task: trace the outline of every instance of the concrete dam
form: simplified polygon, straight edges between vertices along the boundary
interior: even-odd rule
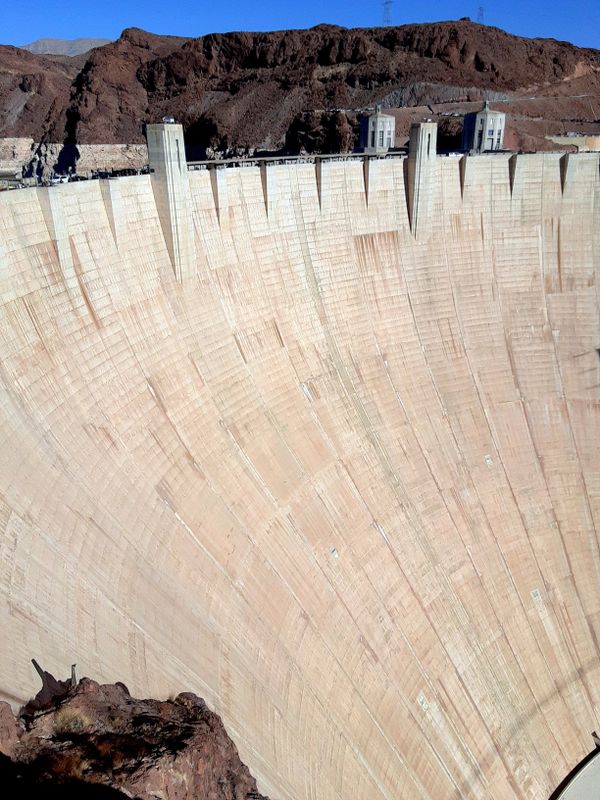
[[[78,673],[102,681],[124,681],[133,694],[160,697],[186,690],[198,692],[219,713],[263,792],[278,800],[544,800],[593,745],[589,733],[600,725],[600,360],[599,356],[600,180],[598,153],[436,157],[434,125],[416,128],[409,158],[335,159],[187,171],[179,126],[154,126],[149,135],[153,174],[0,194],[0,626],[0,696],[17,706],[38,689],[30,658],[60,676],[76,661]]]

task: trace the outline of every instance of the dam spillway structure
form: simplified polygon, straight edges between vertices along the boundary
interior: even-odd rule
[[[0,194],[0,625],[0,696],[17,706],[36,691],[29,658],[60,675],[72,663],[96,680],[124,681],[134,694],[160,697],[183,690],[197,691],[221,717],[263,792],[278,800],[545,799],[591,747],[590,733],[600,725],[600,591],[599,332],[600,196],[598,153],[436,157],[427,127],[416,131],[411,156],[281,162],[188,171],[172,153],[179,126],[155,132],[162,163],[151,174]]]

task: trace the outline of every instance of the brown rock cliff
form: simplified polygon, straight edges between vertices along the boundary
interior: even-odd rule
[[[37,797],[65,797],[90,798],[135,797],[143,800],[160,797],[166,800],[183,800],[201,798],[205,800],[269,800],[258,792],[255,780],[242,762],[219,717],[208,709],[203,700],[188,692],[168,701],[142,700],[131,697],[123,684],[101,685],[84,678],[65,695],[48,700],[28,704],[19,718],[15,718],[7,704],[0,704],[0,781],[11,797],[11,790],[24,797],[26,791]]]
[[[208,35],[195,39],[159,36],[127,28],[117,41],[89,52],[83,64],[34,55],[12,48],[0,48],[0,136],[31,136],[37,141],[77,143],[142,143],[144,124],[171,114],[184,124],[190,157],[202,157],[208,149],[219,152],[290,149],[343,149],[347,144],[349,129],[354,136],[358,109],[380,102],[387,107],[411,106],[490,99],[508,100],[527,93],[545,97],[600,94],[600,52],[552,40],[518,38],[498,29],[464,20],[385,28],[349,29],[324,24],[311,29],[262,33],[242,32]]]

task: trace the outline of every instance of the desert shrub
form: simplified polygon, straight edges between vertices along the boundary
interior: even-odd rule
[[[58,710],[54,719],[54,732],[56,735],[77,734],[83,733],[89,727],[89,720],[84,713],[75,708],[67,706]]]

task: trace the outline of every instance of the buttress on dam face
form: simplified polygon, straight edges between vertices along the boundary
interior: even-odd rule
[[[174,148],[179,127],[156,126],[148,135],[156,169],[148,175],[0,194],[1,361],[0,558],[0,695],[17,706],[37,689],[29,658],[62,675],[71,663],[96,680],[125,681],[133,693],[156,696],[195,690],[219,713],[263,792],[281,800],[409,800],[545,798],[592,746],[590,732],[600,724],[600,585],[599,334],[600,195],[598,154],[436,157],[424,125],[411,157],[276,163],[190,172]]]

